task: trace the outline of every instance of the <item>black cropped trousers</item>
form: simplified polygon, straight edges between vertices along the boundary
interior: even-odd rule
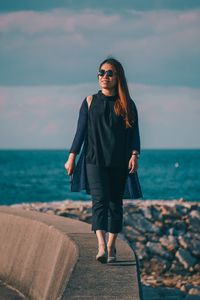
[[[92,198],[92,229],[95,233],[97,229],[98,230],[103,230],[107,232],[115,233],[119,233],[122,229],[123,223],[123,201],[122,201],[125,185],[127,175],[128,171],[127,167],[117,167],[109,166],[111,167],[98,166],[91,164],[86,163],[86,168],[89,186]]]

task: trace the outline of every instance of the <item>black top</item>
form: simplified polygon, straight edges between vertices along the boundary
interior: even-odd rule
[[[117,116],[114,111],[114,106],[117,96],[106,96],[100,91],[94,95],[89,109],[88,116],[87,144],[86,153],[86,163],[94,164],[101,166],[122,166],[127,167],[127,131],[125,127],[124,121],[122,116]]]
[[[82,146],[84,144],[83,149],[84,147],[84,153],[86,148],[87,138],[89,112],[88,108],[87,99],[85,98],[82,103],[80,108],[76,132],[69,152],[72,153],[79,154]],[[134,124],[131,128],[127,128],[127,145],[128,157],[130,158],[132,150],[137,150],[139,154],[140,152],[140,137],[139,130],[138,115],[136,107],[134,101],[130,98],[130,103],[132,107],[134,116]],[[97,95],[92,96],[96,98]]]
[[[80,108],[76,131],[69,153],[81,154],[79,158],[72,176],[71,177],[71,191],[78,192],[85,189],[87,193],[90,194],[88,181],[86,169],[86,158],[88,122],[89,114],[87,99],[85,98],[82,102]],[[138,115],[136,106],[133,100],[130,98],[130,103],[133,109],[134,119],[134,125],[130,128],[126,128],[127,142],[127,158],[130,159],[131,153],[133,150],[137,150],[140,154],[140,137],[139,130]],[[142,193],[137,172],[133,173],[128,173],[123,198],[130,199],[136,199],[142,197]],[[80,152],[82,145],[83,145],[82,151]]]

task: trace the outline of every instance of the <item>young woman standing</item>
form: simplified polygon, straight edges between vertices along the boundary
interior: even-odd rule
[[[142,197],[142,193],[137,173],[138,163],[138,159],[140,152],[140,140],[137,109],[133,101],[130,96],[123,67],[119,61],[113,58],[108,58],[99,65],[98,78],[100,89],[96,94],[86,97],[83,102],[80,109],[77,129],[65,167],[69,175],[73,175],[71,186],[71,191],[79,191],[84,188],[92,197],[92,229],[96,234],[98,242],[98,252],[95,258],[103,263],[108,262],[108,263],[116,261],[116,248],[115,243],[118,233],[122,230],[123,222],[123,196],[127,198],[138,198]],[[75,166],[75,157],[80,151],[83,141],[84,145],[77,166]],[[108,238],[106,241],[106,234],[108,231]]]

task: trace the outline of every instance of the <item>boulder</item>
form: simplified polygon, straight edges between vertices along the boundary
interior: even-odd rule
[[[158,234],[162,233],[161,232],[160,228],[157,227],[149,221],[150,220],[145,219],[143,215],[136,213],[138,214],[131,214],[130,217],[125,217],[124,220],[125,225],[127,225],[131,226],[136,229],[143,233],[148,232],[152,232]]]
[[[175,255],[179,262],[183,265],[185,269],[189,269],[189,268],[194,266],[196,262],[196,260],[190,253],[190,252],[181,248],[179,248],[179,249],[176,253]]]
[[[173,251],[177,249],[178,247],[177,238],[172,235],[168,235],[170,236],[164,236],[159,239],[160,243],[169,251]]]
[[[166,259],[170,259],[170,261],[173,257],[172,253],[167,251],[167,249],[166,251],[160,243],[153,242],[149,242],[149,240],[146,245],[146,246],[148,250],[148,252],[149,252],[154,255],[157,255],[161,257]]]
[[[200,212],[198,210],[195,210],[191,211],[188,217],[189,227],[190,230],[193,231],[199,232],[200,230]]]

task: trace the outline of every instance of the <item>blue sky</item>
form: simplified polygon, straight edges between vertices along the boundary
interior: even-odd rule
[[[38,1],[10,1],[0,2],[0,63],[1,67],[0,78],[0,148],[69,148],[75,132],[79,108],[84,97],[99,90],[96,74],[99,63],[108,55],[112,55],[121,61],[125,69],[131,94],[138,108],[142,148],[200,148],[200,141],[198,132],[200,127],[199,115],[200,111],[200,6],[199,1],[119,1],[115,0],[102,2],[93,0],[89,1]]]

